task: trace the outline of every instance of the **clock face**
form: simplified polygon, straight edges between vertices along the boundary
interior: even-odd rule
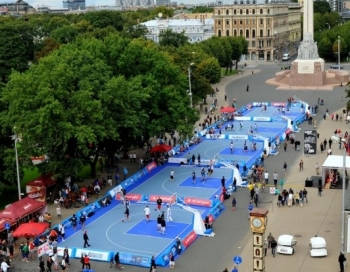
[[[254,218],[252,221],[252,225],[256,228],[260,228],[262,225],[262,220],[259,218]]]

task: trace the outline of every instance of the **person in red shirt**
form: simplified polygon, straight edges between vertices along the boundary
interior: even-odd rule
[[[85,268],[91,270],[90,260],[88,256],[86,254],[84,257],[84,264]]]
[[[53,229],[50,231],[49,239],[52,241],[56,240],[58,236],[57,232]]]
[[[87,197],[87,190],[85,186],[84,185],[81,189],[82,194],[86,195],[84,196]]]
[[[29,243],[29,258],[30,258],[34,260],[34,253],[35,245],[32,239]]]

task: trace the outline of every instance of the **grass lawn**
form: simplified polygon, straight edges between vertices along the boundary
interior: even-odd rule
[[[226,70],[226,68],[221,68],[222,70],[222,76],[229,76],[237,74],[237,71],[241,71],[239,70],[232,69],[232,70],[231,72],[228,68],[228,72],[229,73],[225,74]]]

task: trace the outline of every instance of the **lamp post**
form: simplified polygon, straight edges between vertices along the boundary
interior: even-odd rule
[[[190,96],[190,105],[191,109],[193,107],[192,96],[191,80],[191,66],[195,65],[193,64],[195,63],[191,63],[188,67],[188,73],[189,87],[189,91],[188,95]]]
[[[20,176],[19,169],[18,154],[17,147],[18,135],[15,133],[12,138],[13,138],[15,145],[15,150],[16,164],[17,178],[18,194],[18,199],[21,200],[21,191]]]
[[[338,36],[338,70],[340,70],[340,36]]]
[[[342,212],[341,210],[342,219],[341,238],[341,251],[344,252],[345,250],[344,240],[345,218],[345,193],[346,175],[346,147],[344,142],[343,144],[343,168],[342,187]],[[341,142],[340,144],[342,144]]]

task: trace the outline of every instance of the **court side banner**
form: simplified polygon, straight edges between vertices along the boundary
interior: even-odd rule
[[[304,154],[316,155],[317,153],[317,131],[315,130],[305,130],[304,133]]]

